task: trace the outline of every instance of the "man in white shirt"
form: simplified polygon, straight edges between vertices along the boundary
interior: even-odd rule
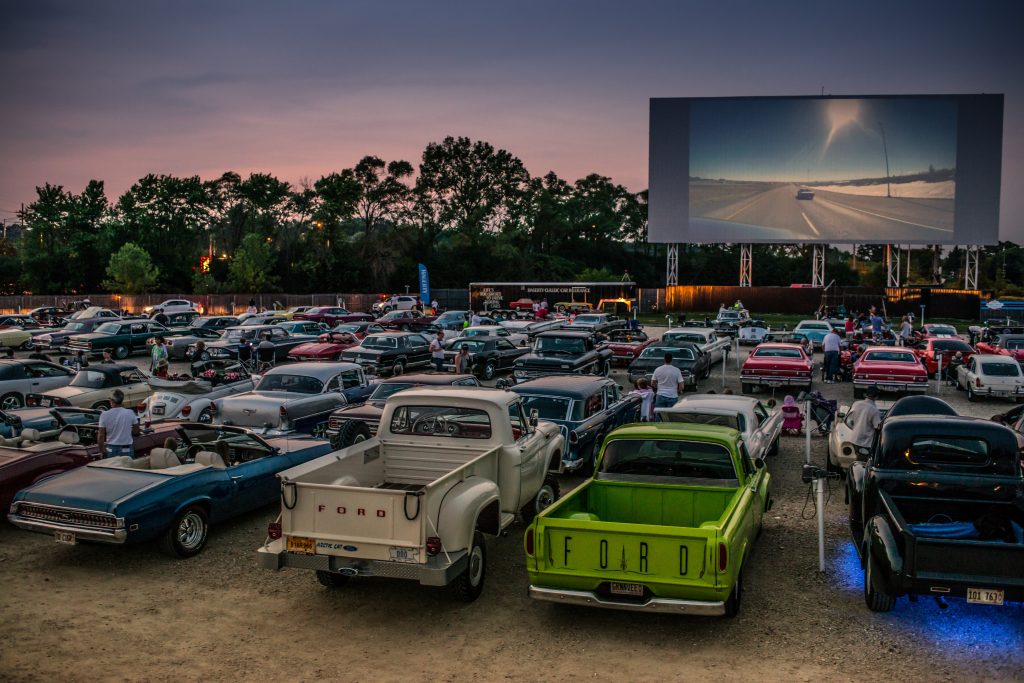
[[[443,345],[444,337],[444,332],[439,329],[436,336],[431,342],[429,347],[434,365],[437,372],[443,372],[445,356]]]
[[[652,375],[652,387],[655,392],[655,408],[674,406],[678,400],[679,396],[685,389],[684,379],[680,370],[672,364],[673,357],[671,353],[666,353],[664,357],[664,364],[656,369]]]
[[[880,412],[875,403],[875,399],[879,395],[876,387],[872,386],[867,389],[866,399],[855,402],[848,413],[847,419],[853,428],[851,442],[859,446],[871,447],[874,441],[875,433],[881,421]]]
[[[124,393],[119,389],[112,392],[111,397],[113,407],[101,414],[98,424],[98,444],[101,452],[107,457],[113,457],[123,455],[134,457],[134,438],[140,434],[138,417],[135,412],[123,407]]]
[[[823,340],[822,344],[824,355],[825,383],[831,384],[836,381],[839,369],[839,363],[841,343],[841,337],[833,327],[826,335]]]
[[[473,311],[470,322],[470,326],[474,327],[481,325],[481,318],[479,314],[475,311]]]

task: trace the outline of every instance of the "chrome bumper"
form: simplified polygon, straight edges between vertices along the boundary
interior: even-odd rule
[[[741,375],[740,378],[741,383],[746,383],[758,385],[773,385],[784,386],[805,385],[810,386],[812,382],[812,377],[773,376],[763,376]]]
[[[97,529],[57,523],[26,518],[13,513],[8,515],[8,520],[14,525],[22,529],[39,533],[52,534],[56,531],[70,532],[75,534],[76,539],[80,539],[113,544],[124,544],[127,539],[127,530],[123,528],[109,530]]]
[[[627,603],[607,599],[587,591],[566,590],[547,588],[531,585],[528,590],[529,597],[540,600],[564,604],[596,607],[628,611],[674,613],[707,616],[719,616],[725,614],[725,602],[710,602],[664,598],[652,598],[643,603]]]
[[[425,564],[370,560],[324,555],[310,555],[290,552],[280,549],[284,546],[280,540],[257,549],[257,563],[260,568],[275,570],[287,567],[301,569],[332,572],[351,577],[380,577],[413,580],[423,585],[447,586],[468,567],[468,554],[466,550],[429,557]]]
[[[928,382],[918,383],[896,382],[888,382],[876,380],[855,380],[853,382],[855,389],[866,389],[873,386],[880,392],[897,393],[926,393],[928,389]]]

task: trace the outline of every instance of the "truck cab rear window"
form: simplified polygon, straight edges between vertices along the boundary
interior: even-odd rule
[[[913,439],[906,453],[907,460],[914,465],[925,465],[933,464],[971,466],[984,466],[989,464],[990,460],[988,444],[985,440],[966,437],[958,437],[945,436],[941,437],[921,437]]]
[[[413,435],[468,439],[490,439],[492,432],[490,420],[486,412],[476,409],[431,405],[422,406],[403,406],[395,410],[390,426],[391,433],[398,435]]]
[[[612,441],[606,446],[601,465],[601,473],[611,475],[630,475],[735,481],[737,476],[729,449],[717,444],[669,439],[622,439]]]

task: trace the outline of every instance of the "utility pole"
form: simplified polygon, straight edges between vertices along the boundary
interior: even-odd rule
[[[885,158],[887,183],[887,198],[891,198],[891,185],[889,163],[887,152],[887,147],[884,127],[881,121],[879,119],[878,124],[881,132],[883,145],[883,150]]]

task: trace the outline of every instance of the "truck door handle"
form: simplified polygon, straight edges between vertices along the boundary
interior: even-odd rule
[[[242,475],[231,475],[231,477],[230,477],[232,481],[236,481],[240,480],[244,478]]]

